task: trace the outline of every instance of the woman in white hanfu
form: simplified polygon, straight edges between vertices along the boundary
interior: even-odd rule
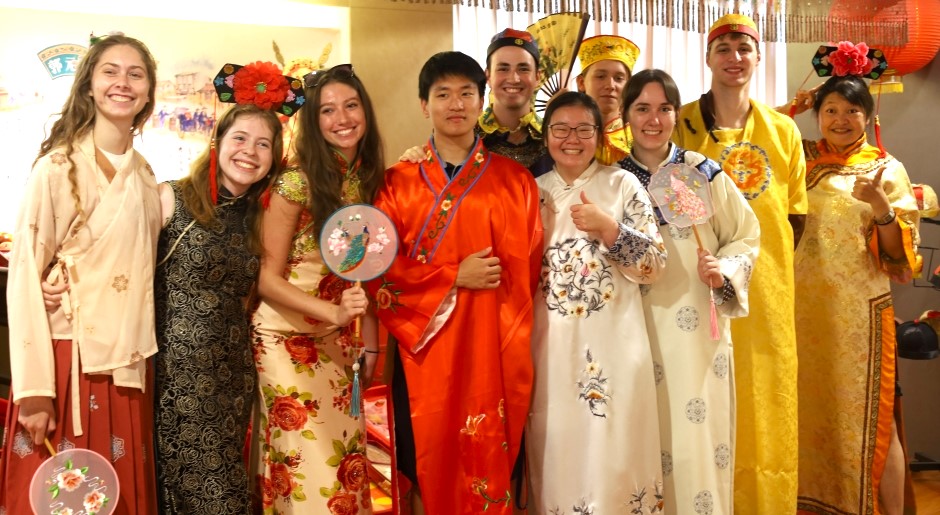
[[[759,245],[759,223],[751,209],[732,181],[716,163],[697,153],[679,148],[670,141],[681,103],[678,89],[672,78],[662,70],[639,71],[630,81],[623,95],[623,117],[634,135],[631,154],[619,164],[648,187],[652,175],[663,165],[682,162],[698,169],[707,177],[714,213],[696,228],[702,246],[701,250],[691,227],[682,228],[659,221],[670,260],[657,283],[643,289],[643,303],[655,366],[663,460],[665,508],[666,514],[731,515],[733,496],[734,396],[730,318],[748,315],[748,284]],[[716,301],[715,331],[717,339],[712,336],[710,297]]]
[[[637,179],[622,169],[600,165],[593,159],[600,140],[601,119],[596,103],[584,93],[568,92],[558,96],[545,111],[546,143],[555,165],[552,171],[538,178],[545,236],[540,293],[536,295],[532,349],[535,369],[535,385],[526,441],[532,491],[531,502],[536,514],[602,514],[659,513],[662,508],[662,475],[653,364],[642,308],[639,285],[653,282],[664,268],[666,255],[649,197]]]

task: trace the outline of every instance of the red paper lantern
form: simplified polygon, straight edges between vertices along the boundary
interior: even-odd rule
[[[908,44],[901,46],[886,46],[882,48],[887,57],[889,68],[887,73],[891,75],[891,70],[900,76],[919,70],[932,61],[940,48],[940,0],[907,0],[908,14]]]
[[[879,48],[886,54],[888,69],[879,81],[873,83],[873,87],[880,86],[881,92],[899,92],[904,90],[898,77],[919,70],[932,61],[940,48],[940,0],[902,0],[887,6],[883,0],[835,0],[832,5],[829,16],[838,22],[829,24],[830,32],[829,36],[832,41],[849,40],[854,42],[865,41],[872,47]],[[906,43],[898,46],[886,44],[880,38],[884,37],[885,27],[896,27],[906,23],[907,32]],[[858,30],[859,25],[855,25],[850,33],[846,33],[845,26],[860,21],[865,29]]]

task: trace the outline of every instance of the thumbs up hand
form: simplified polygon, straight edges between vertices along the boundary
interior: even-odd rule
[[[855,178],[854,186],[852,192],[852,196],[856,199],[868,203],[871,207],[875,218],[885,215],[891,208],[890,203],[882,185],[882,176],[886,167],[882,166],[875,174],[872,178],[865,176],[859,176]]]
[[[611,216],[605,212],[591,201],[583,190],[580,193],[581,204],[571,206],[571,215],[573,223],[578,230],[588,233],[589,237],[596,239],[601,239],[608,246],[613,245],[619,235],[620,228],[618,222]]]

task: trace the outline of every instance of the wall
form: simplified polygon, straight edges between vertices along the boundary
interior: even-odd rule
[[[421,68],[427,59],[437,52],[453,49],[453,20],[452,7],[438,4],[415,4],[375,0],[351,2],[350,20],[352,61],[358,74],[366,86],[376,108],[376,115],[385,144],[386,162],[391,166],[406,148],[426,143],[431,131],[431,125],[422,114],[418,97],[417,79]]]
[[[905,92],[901,94],[888,94],[881,97],[880,115],[883,144],[889,152],[903,162],[912,182],[930,184],[935,190],[940,191],[940,167],[934,154],[940,147],[940,124],[938,120],[940,101],[940,55],[924,68],[903,78]],[[940,360],[920,361],[901,359],[899,363],[899,374],[903,391],[903,404],[909,449],[940,460]],[[907,285],[894,285],[893,290],[897,318],[909,321],[929,309],[940,310],[940,291],[932,288]],[[790,44],[788,48],[788,87],[791,97],[811,68],[811,59],[818,46],[814,44]],[[804,138],[819,139],[819,134],[814,115],[808,112],[796,117]],[[921,224],[921,245],[940,248],[940,225]],[[940,253],[923,250],[926,271],[929,264],[935,269],[940,263]],[[813,77],[807,83],[806,88],[819,84],[823,80]],[[924,285],[924,281],[916,281],[916,285]]]

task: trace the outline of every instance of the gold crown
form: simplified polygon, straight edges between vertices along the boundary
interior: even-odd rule
[[[591,65],[602,60],[615,60],[623,63],[631,73],[640,53],[639,49],[632,41],[620,36],[602,35],[589,38],[582,41],[578,55],[581,65],[582,74]]]

